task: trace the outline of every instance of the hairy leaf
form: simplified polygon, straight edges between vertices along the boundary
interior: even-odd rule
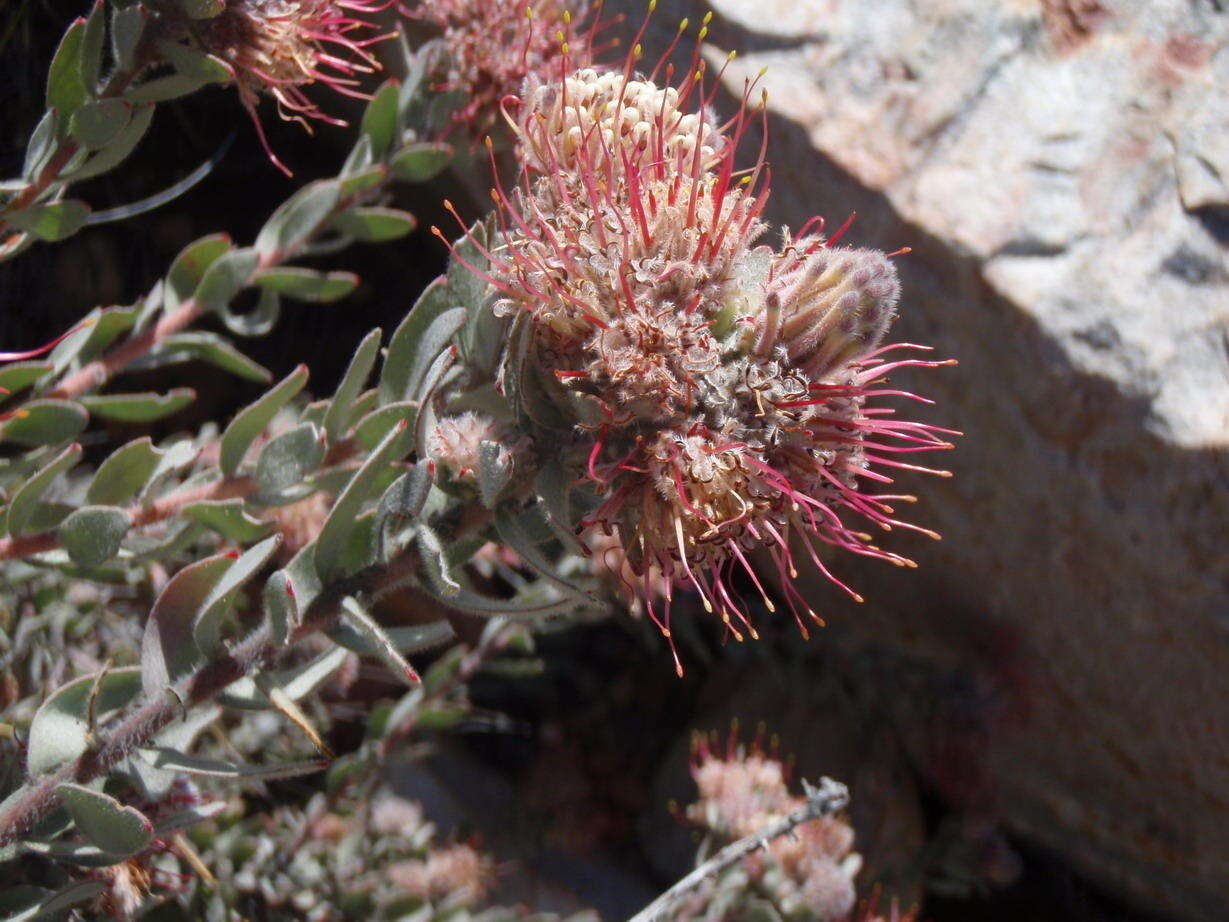
[[[402,237],[411,232],[416,226],[416,220],[412,214],[402,210],[379,206],[355,208],[337,215],[332,219],[332,226],[343,233],[365,242],[384,242]]]
[[[112,421],[130,423],[146,423],[156,421],[178,412],[189,405],[196,397],[196,391],[190,388],[175,388],[165,394],[149,393],[86,395],[78,400],[93,416]]]
[[[435,177],[447,167],[453,156],[454,150],[449,144],[438,142],[421,142],[407,145],[396,152],[389,163],[395,177],[401,180],[415,182],[425,182]]]
[[[124,510],[113,506],[91,505],[75,510],[58,527],[59,538],[70,559],[79,566],[92,567],[104,563],[116,555],[131,524],[129,514]]]
[[[153,747],[139,750],[142,757],[154,767],[213,777],[234,779],[255,778],[270,780],[295,777],[321,770],[327,766],[327,761],[318,759],[277,765],[262,765],[238,764],[220,760],[191,756],[170,749]]]
[[[171,335],[155,350],[147,356],[144,361],[134,362],[131,367],[145,369],[197,359],[211,364],[239,377],[263,383],[271,380],[272,376],[269,371],[241,353],[217,334],[204,332],[189,332]]]
[[[340,200],[340,188],[337,180],[326,180],[311,183],[300,190],[278,208],[259,233],[254,246],[259,253],[276,256],[293,252],[313,235],[328,219]]]
[[[15,491],[8,505],[5,523],[7,531],[14,536],[30,533],[30,524],[46,491],[60,475],[75,465],[80,458],[82,450],[80,445],[74,444],[64,449]]]
[[[116,138],[119,133],[129,122],[134,107],[130,102],[118,99],[105,99],[86,103],[74,113],[69,123],[69,132],[72,137],[87,149],[96,150],[104,147]]]
[[[233,560],[227,555],[216,555],[183,567],[166,583],[154,604],[145,628],[141,653],[141,681],[145,693],[151,696],[159,693],[190,672],[201,656],[193,637],[195,621],[211,592],[231,567]]]
[[[316,541],[315,564],[318,575],[326,580],[335,576],[343,561],[348,542],[362,508],[379,487],[381,478],[390,464],[404,456],[411,446],[406,425],[400,424],[390,431],[350,480],[333,505]]]
[[[27,769],[32,776],[43,775],[80,756],[87,748],[89,727],[88,716],[90,697],[94,696],[94,711],[96,719],[101,719],[108,714],[131,703],[141,690],[140,668],[130,667],[112,670],[103,675],[87,675],[71,681],[55,690],[35,713],[28,731]]]
[[[361,133],[371,139],[372,153],[375,158],[383,158],[394,139],[397,128],[399,83],[394,79],[389,79],[376,91],[364,112],[361,123]]]
[[[166,277],[165,299],[168,311],[176,308],[195,292],[206,272],[215,261],[232,249],[232,242],[227,234],[215,234],[198,239],[181,250],[172,263]]]
[[[376,622],[359,602],[352,597],[346,597],[342,603],[342,622],[351,628],[374,648],[375,654],[381,658],[395,674],[412,684],[421,682],[419,675],[399,651],[382,627]]]
[[[420,625],[381,628],[389,644],[400,653],[417,653],[440,647],[456,638],[455,632],[446,618]],[[363,655],[382,655],[380,645],[373,640],[370,632],[355,627],[344,620],[328,632],[330,637],[343,648]]]
[[[64,34],[53,58],[48,75],[46,93],[46,109],[56,109],[65,120],[90,97],[82,78],[82,46],[85,33],[86,20],[79,16]]]
[[[281,544],[282,538],[281,534],[274,534],[243,553],[210,588],[194,620],[193,635],[197,648],[206,655],[211,655],[220,645],[222,621],[233,606],[239,590],[263,568]]]
[[[295,487],[301,485],[306,477],[317,469],[325,454],[325,444],[322,433],[313,423],[303,423],[280,433],[269,441],[260,452],[255,469],[255,477],[259,490],[257,502],[275,504],[300,498],[302,491],[291,491]]]
[[[62,917],[66,911],[78,904],[96,897],[106,888],[102,881],[90,879],[69,884],[54,892],[44,892],[31,898],[19,911],[5,918],[3,922],[38,922],[45,919]]]
[[[114,9],[111,26],[112,53],[118,67],[125,70],[131,68],[149,14],[141,4],[133,4],[126,7],[118,7]]]
[[[306,384],[308,373],[306,366],[300,364],[290,375],[252,404],[239,412],[224,431],[220,446],[220,466],[225,476],[235,476],[249,447],[276,415]]]
[[[148,482],[154,474],[159,460],[164,453],[153,446],[150,437],[143,437],[126,444],[103,461],[91,481],[86,494],[86,502],[97,505],[117,505],[130,501]]]
[[[332,272],[324,273],[301,267],[277,267],[258,271],[252,279],[253,284],[297,300],[312,302],[327,302],[337,300],[351,293],[358,286],[358,276],[349,272]]]
[[[210,81],[175,73],[150,79],[127,91],[125,98],[136,103],[154,103],[167,101],[188,95],[207,85]]]
[[[11,392],[19,391],[32,384],[52,370],[53,366],[50,362],[30,361],[11,362],[0,367],[0,387]]]
[[[429,368],[441,351],[445,349],[465,319],[465,310],[453,307],[444,279],[437,279],[428,286],[391,338],[381,377],[379,389],[382,403],[416,399],[419,393],[419,387]]]
[[[76,783],[65,783],[57,786],[56,792],[81,833],[93,844],[105,852],[122,858],[137,853],[146,847],[152,839],[154,830],[152,823],[139,811],[130,806],[123,805],[113,797]]]
[[[361,391],[374,366],[379,350],[382,333],[378,328],[371,331],[358,346],[338,387],[324,419],[324,427],[330,440],[334,442],[343,436],[349,428],[354,402]]]
[[[91,211],[88,205],[77,199],[69,199],[57,202],[33,206],[24,210],[7,214],[5,219],[8,224],[17,229],[25,231],[37,238],[46,242],[56,242],[73,235],[83,227]]]
[[[155,106],[151,103],[137,107],[125,127],[117,134],[115,138],[91,158],[77,168],[65,171],[64,178],[79,181],[95,177],[109,171],[122,162],[130,155],[147,131],[152,121]]]
[[[251,516],[246,512],[244,500],[236,498],[227,500],[204,500],[189,504],[183,508],[183,514],[217,532],[228,540],[245,544],[266,536],[274,526]]]
[[[214,260],[205,271],[193,295],[198,304],[206,310],[220,310],[226,307],[248,282],[258,265],[259,257],[255,250],[245,248],[226,251]]]

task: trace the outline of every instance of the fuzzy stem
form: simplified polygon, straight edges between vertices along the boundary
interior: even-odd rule
[[[243,476],[191,488],[167,495],[148,505],[135,505],[126,510],[133,528],[140,528],[163,521],[174,516],[190,503],[206,500],[218,500],[249,496],[257,487],[251,477]],[[0,539],[0,561],[27,557],[59,548],[61,544],[57,531],[49,531],[36,534],[11,537]]]
[[[4,236],[8,226],[5,216],[22,210],[36,203],[51,185],[59,180],[60,174],[80,149],[79,145],[73,138],[65,136],[60,141],[55,152],[33,180],[11,199],[0,206],[0,240]],[[136,52],[134,65],[128,69],[118,69],[112,73],[98,94],[97,99],[107,99],[121,96],[140,72],[151,63],[152,29],[147,29]]]
[[[58,805],[57,786],[70,782],[86,784],[101,776],[188,710],[210,699],[236,680],[265,666],[282,647],[274,639],[266,624],[179,683],[173,693],[169,688],[154,696],[106,732],[105,742],[39,779],[34,779],[0,811],[0,848],[12,843]],[[325,589],[304,612],[303,620],[289,640],[288,645],[330,625],[336,619],[341,602],[347,596],[375,592],[403,580],[417,568],[419,557],[413,546],[386,565],[370,567]]]
[[[132,337],[105,355],[89,363],[65,378],[53,389],[39,398],[74,399],[91,390],[100,387],[122,370],[166,339],[191,325],[204,311],[195,299],[189,299],[146,330]]]
[[[683,878],[633,917],[629,922],[659,922],[670,917],[683,897],[707,880],[711,880],[755,851],[765,849],[772,840],[790,833],[799,825],[820,817],[833,815],[848,805],[849,797],[846,786],[829,778],[822,778],[818,787],[802,782],[807,802],[797,810],[769,824],[759,831],[727,846]]]
[[[39,395],[40,399],[74,399],[91,390],[100,387],[133,362],[154,348],[164,340],[189,326],[205,313],[205,308],[194,298],[189,298],[151,327],[129,339],[105,355],[91,362],[64,379],[49,392]],[[359,196],[350,196],[340,201],[303,239],[297,247],[273,249],[262,253],[252,275],[243,281],[246,287],[257,272],[278,265],[300,254],[328,224],[332,217],[352,206]]]

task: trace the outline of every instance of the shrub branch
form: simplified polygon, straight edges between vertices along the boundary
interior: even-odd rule
[[[790,833],[799,826],[820,817],[830,816],[845,808],[850,800],[846,785],[825,777],[815,786],[803,781],[806,802],[803,806],[760,830],[727,846],[683,878],[633,917],[629,922],[660,922],[671,917],[678,904],[686,895],[706,881],[711,880],[755,851],[767,848],[770,842],[779,837]]]

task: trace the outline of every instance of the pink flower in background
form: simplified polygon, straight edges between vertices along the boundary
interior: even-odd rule
[[[370,97],[359,89],[359,78],[380,68],[368,47],[390,36],[371,34],[376,27],[366,17],[390,7],[390,0],[229,0],[220,15],[201,23],[200,38],[204,48],[231,66],[242,103],[249,111],[271,161],[286,173],[290,172],[272,152],[255,110],[262,95],[274,98],[281,118],[299,122],[310,132],[310,120],[343,126],[346,122],[326,113],[303,89],[318,82],[341,94],[365,100]]]

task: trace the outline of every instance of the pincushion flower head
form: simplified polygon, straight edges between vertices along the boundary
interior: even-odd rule
[[[379,66],[368,47],[388,36],[371,34],[375,26],[364,18],[390,6],[389,0],[228,0],[220,14],[201,23],[198,32],[203,47],[231,67],[241,101],[250,114],[271,161],[285,172],[290,173],[271,151],[255,109],[261,96],[274,98],[281,118],[297,121],[310,131],[310,120],[345,126],[346,122],[326,113],[303,89],[318,82],[341,94],[365,100],[370,96],[358,89],[359,76],[373,72]]]
[[[578,524],[586,533],[617,537],[649,614],[668,637],[675,586],[695,591],[708,611],[719,613],[734,637],[756,636],[749,609],[732,582],[746,577],[772,612],[776,607],[750,557],[762,550],[773,563],[784,598],[805,635],[807,621],[822,622],[793,584],[801,554],[855,599],[862,600],[830,571],[821,554],[826,544],[907,567],[913,562],[877,545],[865,526],[927,530],[899,520],[890,504],[914,497],[874,493],[898,469],[928,470],[902,460],[914,452],[950,448],[949,431],[902,419],[881,398],[914,396],[886,387],[884,376],[899,366],[947,363],[887,357],[894,350],[924,347],[881,343],[896,313],[901,284],[888,254],[837,245],[846,227],[828,237],[816,220],[774,247],[758,243],[768,229],[761,216],[770,191],[764,149],[745,171],[735,165],[739,143],[755,112],[748,85],[738,114],[721,124],[708,112],[703,64],[694,61],[676,88],[634,73],[635,50],[621,73],[582,68],[548,86],[529,86],[516,121],[524,168],[518,189],[496,191],[503,236],[489,251],[489,280],[499,294],[493,310],[514,318],[501,382],[523,427],[539,437],[593,496],[592,509]]]

